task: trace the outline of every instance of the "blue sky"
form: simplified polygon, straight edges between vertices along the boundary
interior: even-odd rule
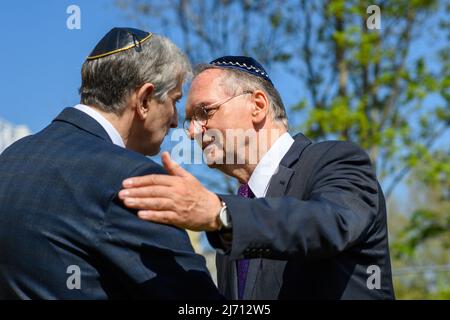
[[[112,28],[118,26],[141,27],[129,19],[124,12],[117,8],[112,0],[85,1],[44,0],[34,2],[30,1],[25,5],[21,2],[10,1],[3,3],[0,13],[0,24],[2,28],[2,43],[0,53],[0,66],[3,74],[0,80],[0,117],[16,124],[26,124],[33,132],[37,132],[47,125],[63,108],[77,103],[79,99],[77,91],[80,85],[80,68],[85,58],[104,34]],[[66,26],[66,21],[69,16],[66,11],[70,4],[77,4],[81,10],[81,30],[69,30]],[[274,80],[280,82],[284,89],[282,94],[287,104],[298,98],[298,92],[287,78],[273,74]],[[157,33],[165,33],[158,25],[148,25],[147,29]],[[171,39],[181,47],[181,41],[172,35]]]
[[[121,13],[113,6],[111,1],[100,0],[92,1],[75,1],[81,9],[81,30],[69,30],[66,26],[66,21],[69,16],[65,11],[74,1],[47,0],[43,1],[30,1],[25,5],[21,2],[10,1],[3,3],[0,15],[2,30],[2,50],[0,50],[0,65],[2,72],[0,83],[0,117],[17,124],[26,124],[33,132],[37,132],[48,124],[64,107],[72,105],[78,102],[79,98],[77,91],[80,85],[80,69],[84,59],[92,49],[97,41],[113,26],[130,24]]]

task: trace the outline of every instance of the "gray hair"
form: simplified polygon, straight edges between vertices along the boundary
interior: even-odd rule
[[[175,88],[179,83],[189,80],[192,75],[192,70],[188,59],[175,44],[165,37],[153,34],[151,38],[139,46],[98,59],[84,62],[81,73],[82,83],[79,90],[82,104],[92,105],[106,112],[110,112],[120,115],[124,112],[126,100],[131,92],[145,83],[151,83],[155,86],[154,97],[160,102],[165,102],[168,92]]]
[[[225,92],[230,95],[234,95],[238,93],[238,90],[249,91],[262,90],[268,97],[270,104],[270,114],[273,120],[277,122],[281,122],[284,127],[288,130],[288,120],[285,108],[279,93],[275,87],[268,81],[262,78],[237,69],[225,68],[218,66],[207,64],[201,64],[197,66],[196,65],[194,77],[198,75],[202,72],[209,69],[219,69],[226,72],[226,76],[223,76],[222,85],[223,83]]]

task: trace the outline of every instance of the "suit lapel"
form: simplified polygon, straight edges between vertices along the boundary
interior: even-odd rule
[[[287,153],[283,158],[280,163],[277,173],[271,178],[267,192],[266,197],[280,197],[285,195],[290,180],[295,171],[291,168],[299,159],[304,149],[312,142],[300,133],[294,137],[295,141]]]
[[[248,300],[252,299],[252,297],[253,291],[255,286],[258,273],[260,269],[262,259],[250,259],[249,263],[249,267],[247,275],[243,298],[244,300]]]
[[[217,264],[217,276],[219,283],[219,288],[221,292],[227,299],[236,300],[238,299],[237,271],[236,266],[236,260],[231,260],[228,255],[218,254],[216,262]]]
[[[291,169],[280,164],[278,171],[274,176],[272,176],[266,196],[269,197],[279,197],[284,195],[288,185],[291,178],[295,171]]]
[[[266,196],[269,197],[280,197],[285,195],[290,180],[295,171],[291,168],[293,164],[297,162],[305,148],[312,142],[300,133],[294,137],[295,141],[287,153],[281,161],[277,172],[271,179]],[[244,294],[244,300],[252,299],[252,295],[255,287],[258,274],[262,267],[262,259],[250,259],[249,270],[248,270]],[[235,292],[237,298],[237,277],[236,264],[232,262],[234,273],[232,278],[236,288]]]
[[[238,286],[237,275],[236,260],[231,260],[231,263],[229,263],[230,269],[229,267],[229,272],[231,276],[230,279],[233,279],[232,283],[230,288],[233,301],[234,300],[238,300]]]

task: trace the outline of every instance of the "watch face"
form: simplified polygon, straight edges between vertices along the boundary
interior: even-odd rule
[[[229,228],[230,227],[230,223],[226,207],[223,207],[220,212],[219,216],[222,224],[225,228]]]

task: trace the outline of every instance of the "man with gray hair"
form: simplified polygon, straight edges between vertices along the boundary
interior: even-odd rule
[[[178,126],[176,104],[182,95],[182,85],[191,72],[190,65],[184,54],[168,39],[148,32],[130,28],[114,28],[99,42],[82,66],[81,104],[63,110],[50,125],[38,133],[20,140],[4,151],[0,157],[0,299],[100,299],[115,298],[164,299],[214,299],[220,296],[207,270],[204,258],[195,254],[186,231],[170,226],[145,222],[137,217],[135,211],[124,207],[117,197],[123,179],[129,176],[155,173],[164,174],[164,170],[145,156],[158,153],[163,139],[169,129]]]
[[[266,71],[254,58],[239,56],[224,56],[199,69],[190,88],[186,106],[186,128],[190,137],[198,139],[210,166],[236,178],[241,184],[237,195],[214,194],[163,153],[163,165],[172,176],[151,175],[127,179],[119,196],[129,208],[140,209],[139,216],[149,221],[166,223],[193,230],[208,230],[208,239],[217,250],[218,287],[227,298],[236,299],[394,299],[388,243],[385,200],[368,155],[353,143],[341,141],[328,141],[314,143],[302,134],[291,136],[287,130],[287,117],[280,97]]]

